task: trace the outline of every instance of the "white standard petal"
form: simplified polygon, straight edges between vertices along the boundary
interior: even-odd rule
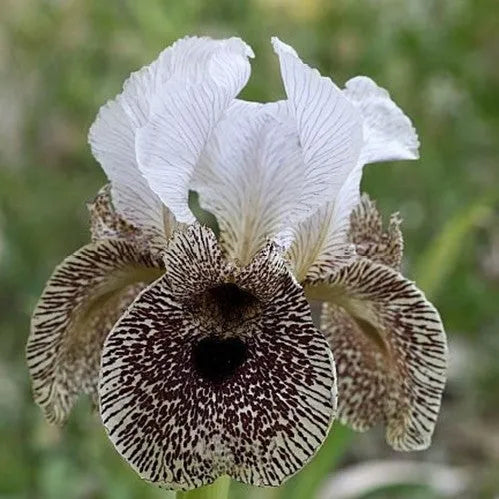
[[[193,179],[192,188],[199,193],[201,205],[216,216],[221,230],[222,245],[230,257],[246,265],[268,239],[305,214],[309,202],[303,189],[307,182],[297,136],[293,129],[277,120],[272,113],[273,105],[255,106],[238,102],[221,121],[208,145],[200,166]]]
[[[388,92],[368,77],[359,76],[349,80],[346,84],[343,93],[360,111],[363,121],[364,145],[359,159],[362,164],[384,161],[418,159],[419,140],[416,132],[410,120],[392,100]]]
[[[300,282],[311,279],[316,279],[331,272],[338,266],[348,262],[355,253],[354,245],[350,243],[348,236],[350,225],[350,215],[360,201],[360,184],[362,173],[362,165],[358,164],[350,173],[334,200],[325,204],[295,228],[293,241],[288,250],[287,256],[296,277]]]
[[[208,139],[211,133],[223,114],[246,83],[251,72],[248,58],[253,56],[251,49],[239,39],[233,38],[228,40],[203,40],[199,50],[190,51],[185,58],[179,56],[175,61],[177,69],[166,81],[162,82],[151,104],[151,110],[148,122],[138,130],[136,140],[136,151],[139,167],[152,189],[174,214],[178,222],[192,223],[194,218],[188,207],[188,185]]]
[[[162,91],[166,82],[173,77],[185,76],[198,68],[200,61],[204,61],[217,46],[240,47],[251,55],[251,49],[238,39],[223,40],[217,41],[206,38],[188,37],[178,41],[163,51],[154,62],[131,75],[124,85],[122,93],[102,107],[89,132],[89,140],[94,156],[100,163],[112,184],[112,195],[117,211],[125,218],[139,227],[150,227],[163,232],[164,220],[169,218],[168,213],[160,199],[150,188],[148,182],[140,172],[136,158],[135,144],[137,129],[145,125],[151,114],[153,101],[157,99],[158,92]],[[214,79],[218,81],[220,77],[220,70],[214,65],[212,73]],[[223,56],[219,56],[219,61],[224,61]]]
[[[135,158],[135,129],[132,118],[126,112],[124,102],[127,98],[126,91],[116,99],[110,101],[100,109],[99,113],[89,132],[89,141],[94,156],[100,163],[111,183],[111,194],[116,210],[125,220],[142,229],[151,229],[159,234],[163,233],[163,207],[159,199],[150,189],[145,179],[140,175]]]
[[[348,100],[340,89],[328,78],[321,76],[317,70],[312,69],[301,61],[294,50],[275,37],[271,40],[275,51],[279,58],[282,78],[288,99],[287,104],[290,118],[294,121],[302,149],[310,193],[309,199],[317,199],[317,206],[335,197],[349,173],[357,163],[362,143],[362,124],[360,115],[356,107]]]

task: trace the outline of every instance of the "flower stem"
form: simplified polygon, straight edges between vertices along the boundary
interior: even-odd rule
[[[177,499],[228,499],[228,495],[230,484],[230,477],[227,475],[223,475],[210,485],[187,491],[177,493]]]

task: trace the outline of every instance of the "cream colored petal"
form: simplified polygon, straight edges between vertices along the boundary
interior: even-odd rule
[[[274,106],[244,106],[238,101],[219,124],[208,146],[202,162],[193,180],[192,188],[199,193],[201,206],[216,216],[221,230],[221,242],[229,257],[243,264],[249,263],[255,254],[265,245],[266,241],[310,211],[310,196],[306,188],[308,184],[296,133],[274,116]]]
[[[334,200],[323,205],[310,216],[301,222],[292,230],[293,238],[286,255],[297,278],[300,282],[318,279],[327,275],[350,260],[355,254],[355,246],[349,241],[348,234],[350,223],[350,214],[361,198],[359,190],[362,172],[362,168],[359,164],[350,173]]]
[[[26,351],[35,401],[41,406],[49,422],[61,424],[66,420],[72,407],[81,393],[95,395],[102,344],[107,334],[121,314],[137,295],[144,284],[152,281],[163,273],[159,263],[146,254],[139,253],[133,244],[124,240],[107,239],[85,246],[64,260],[55,270],[47,284],[32,317],[31,330]]]
[[[324,300],[342,308],[326,306],[323,319],[324,332],[328,336],[335,358],[339,364],[339,398],[341,409],[341,417],[355,428],[364,429],[377,422],[384,422],[386,426],[386,437],[389,444],[397,450],[421,450],[429,446],[437,418],[446,378],[447,354],[446,336],[438,312],[415,285],[393,269],[366,259],[360,259],[341,268],[326,280],[318,280],[306,290],[309,298]]]

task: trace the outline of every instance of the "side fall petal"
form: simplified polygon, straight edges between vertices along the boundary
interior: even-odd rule
[[[402,233],[400,229],[401,219],[399,213],[391,214],[387,230],[383,230],[383,221],[374,201],[370,199],[367,194],[363,194],[360,202],[353,211],[350,216],[349,239],[355,247],[356,253],[362,257],[366,257],[373,261],[384,264],[398,270],[400,269],[402,259],[404,242]]]
[[[160,207],[163,214],[161,227],[150,226],[143,224],[139,226],[132,222],[116,211],[115,204],[112,198],[112,188],[111,184],[107,184],[101,188],[93,201],[86,204],[90,215],[90,228],[92,241],[98,241],[106,239],[117,239],[126,240],[134,244],[138,251],[146,253],[149,252],[159,255],[164,249],[173,232],[178,226],[172,213],[164,205]]]
[[[362,431],[379,422],[385,422],[387,442],[396,450],[421,450],[429,446],[437,418],[446,377],[447,355],[446,335],[438,312],[415,285],[393,269],[366,259],[360,259],[343,267],[325,280],[319,280],[307,288],[307,296],[326,301],[323,313],[322,328],[329,340],[338,368],[339,414],[343,421]]]
[[[34,397],[50,422],[60,424],[66,420],[72,407],[81,393],[86,393],[97,399],[97,383],[102,343],[116,321],[145,285],[161,275],[163,271],[158,262],[146,254],[141,254],[131,242],[120,240],[103,240],[86,245],[64,260],[56,269],[46,285],[32,317],[31,330],[26,349],[28,367],[30,372]]]

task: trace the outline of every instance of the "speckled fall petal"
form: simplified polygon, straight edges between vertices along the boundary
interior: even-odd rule
[[[162,227],[143,225],[139,227],[126,219],[116,211],[112,198],[112,193],[111,184],[106,184],[99,191],[97,195],[92,202],[86,204],[90,215],[91,233],[92,241],[97,241],[105,239],[122,239],[132,242],[140,251],[158,254],[164,250],[173,232],[178,225],[172,213],[164,205],[162,208],[163,212],[162,223]]]
[[[339,414],[342,420],[358,430],[364,430],[381,421],[385,421],[387,442],[396,450],[421,450],[429,446],[439,410],[445,379],[447,360],[446,338],[438,312],[415,285],[393,269],[366,259],[360,259],[341,268],[325,281],[318,281],[306,291],[311,298],[322,299],[330,303],[323,306],[322,328],[329,340],[337,364],[338,374]]]
[[[27,359],[35,401],[39,404],[50,422],[60,424],[64,422],[80,393],[90,394],[95,401],[101,349],[104,339],[118,318],[145,285],[161,275],[163,271],[158,262],[146,254],[141,254],[132,243],[124,240],[112,240],[108,239],[86,245],[64,260],[55,270],[45,288],[32,317],[31,332],[27,346]]]
[[[87,203],[87,208],[90,215],[90,228],[92,241],[96,241],[104,239],[134,239],[141,236],[141,232],[137,227],[117,213],[112,202],[111,191],[111,184],[105,184],[98,192],[96,196],[91,202]]]
[[[313,326],[308,304],[301,289],[271,244],[263,249],[248,267],[240,268],[226,261],[211,231],[196,225],[175,236],[165,257],[167,274],[146,289],[118,322],[106,340],[103,348],[100,388],[101,416],[110,438],[118,451],[144,479],[168,488],[189,489],[210,483],[223,474],[253,485],[278,485],[308,462],[324,440],[333,418],[336,404],[334,364],[327,341]],[[231,374],[216,381],[204,372],[196,353],[204,342],[225,342],[238,343],[247,355]]]
[[[387,230],[383,230],[383,222],[380,214],[376,207],[375,201],[371,200],[367,194],[363,194],[361,200],[352,213],[350,217],[350,224],[349,239],[355,246],[355,250],[358,255],[369,258],[370,260],[390,266],[396,270],[400,269],[403,251],[403,237],[400,229],[401,219],[398,213],[391,215]]]

